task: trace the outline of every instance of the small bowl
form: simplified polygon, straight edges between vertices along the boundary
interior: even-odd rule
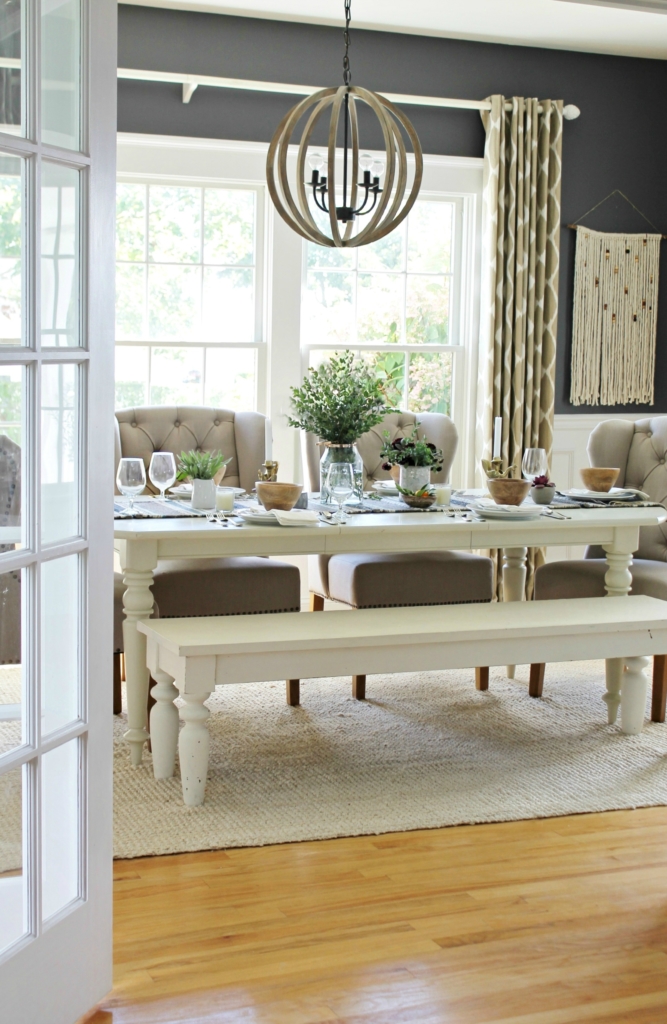
[[[528,494],[531,487],[531,482],[519,479],[510,479],[502,478],[500,479],[487,479],[487,486],[491,496],[497,504],[513,505],[520,506]]]
[[[435,503],[436,499],[435,493],[421,496],[405,494],[401,494],[401,499],[410,507],[423,509],[431,507]]]
[[[580,475],[585,486],[588,490],[608,493],[616,482],[620,473],[620,468],[589,468],[580,469]]]
[[[289,511],[293,509],[303,490],[303,486],[289,483],[257,481],[256,488],[258,499],[267,511],[274,510]]]

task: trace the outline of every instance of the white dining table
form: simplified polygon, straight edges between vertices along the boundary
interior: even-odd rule
[[[223,526],[200,519],[115,519],[115,547],[125,582],[123,622],[128,716],[128,729],[125,735],[133,764],[140,765],[147,734],[147,704],[149,677],[146,660],[146,637],[135,628],[138,621],[152,617],[153,603],[151,588],[154,570],[161,559],[256,555],[283,556],[364,552],[377,553],[501,548],[503,552],[503,591],[505,600],[521,600],[525,590],[527,548],[595,544],[605,549],[608,566],[604,584],[610,597],[628,596],[632,585],[632,556],[639,546],[639,528],[659,525],[667,519],[667,512],[659,507],[565,509],[559,518],[544,515],[533,521],[470,521],[461,514],[453,517],[441,512],[352,515],[345,525],[316,524],[301,527]],[[623,659],[607,659],[607,705],[612,722],[619,704],[623,669]],[[257,617],[257,630],[262,630],[261,616]]]

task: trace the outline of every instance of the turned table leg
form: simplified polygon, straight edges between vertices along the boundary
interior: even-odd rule
[[[525,597],[527,546],[517,548],[507,548],[503,549],[502,577],[503,581],[503,598],[505,602],[512,601],[523,601]],[[513,679],[515,675],[515,665],[507,665],[507,677]]]
[[[173,702],[179,693],[171,677],[161,669],[153,668],[156,683],[151,692],[156,702],[153,706],[150,715],[150,732],[153,758],[154,778],[159,779],[172,778],[174,770],[179,728],[178,710]]]
[[[146,637],[137,631],[136,626],[137,621],[151,617],[153,612],[153,597],[151,587],[153,580],[153,570],[133,571],[126,569],[124,573],[125,591],[123,600],[125,616],[123,624],[123,633],[125,656],[128,715],[128,728],[125,738],[130,747],[132,765],[141,765],[144,743],[148,740],[147,723],[147,705],[149,677],[146,661]]]
[[[209,734],[207,722],[210,713],[205,704],[211,691],[200,693],[180,693],[185,703],[179,712],[185,726],[181,729],[178,746],[184,804],[196,807],[204,802],[209,756]]]
[[[614,658],[606,660],[606,692],[603,698],[607,706],[609,724],[615,723],[620,706],[621,712],[621,728],[624,733],[632,735],[641,731],[648,683],[644,670],[646,658]],[[609,597],[626,597],[632,588],[632,575],[630,570],[633,560],[632,554],[638,543],[637,531],[632,531],[633,535],[616,540],[610,545],[603,545],[608,567],[605,577],[605,588]],[[640,700],[644,702],[639,710]]]

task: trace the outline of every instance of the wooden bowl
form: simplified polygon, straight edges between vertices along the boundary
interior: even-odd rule
[[[289,483],[257,481],[256,488],[258,499],[267,511],[275,509],[283,511],[288,511],[292,510],[303,490],[303,486]]]
[[[436,494],[430,494],[422,496],[401,494],[401,499],[410,507],[423,509],[431,507],[436,501]]]
[[[531,481],[526,481],[519,479],[506,479],[487,479],[487,485],[489,492],[497,504],[515,505],[518,506],[524,501],[531,487]]]
[[[580,472],[583,483],[588,490],[602,492],[609,492],[616,482],[620,472],[620,468],[592,468],[582,468]]]

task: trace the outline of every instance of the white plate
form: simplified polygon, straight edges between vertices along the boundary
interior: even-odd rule
[[[254,525],[269,526],[281,526],[276,517],[266,512],[256,511],[257,510],[242,510],[237,515],[246,523]]]
[[[399,494],[397,487],[393,481],[376,481],[373,485],[373,490],[380,493],[390,496],[395,496]]]
[[[573,488],[564,493],[578,499],[588,499],[593,500],[608,501],[638,498],[643,492],[638,492],[632,489],[618,488],[613,488],[608,492],[598,492],[585,489]]]
[[[520,506],[490,505],[482,502],[478,502],[472,506],[473,513],[480,518],[499,521],[511,521],[509,520],[525,521],[532,520],[540,517],[543,511],[543,507],[528,504]]]
[[[168,489],[168,493],[169,493],[177,497],[190,497],[192,494],[192,483],[182,483],[180,484]],[[245,493],[246,493],[243,488],[237,487],[232,488],[236,497]],[[225,486],[224,483],[219,486]]]

